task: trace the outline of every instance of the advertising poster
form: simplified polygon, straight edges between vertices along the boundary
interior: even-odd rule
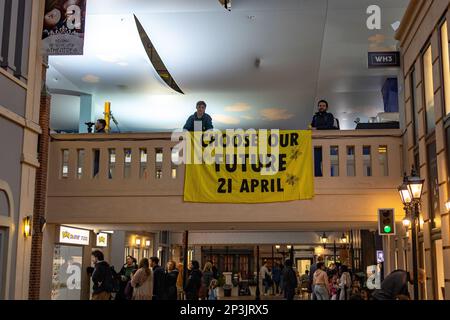
[[[42,53],[45,55],[83,55],[86,9],[86,0],[47,0],[45,10],[43,34],[42,35]]]

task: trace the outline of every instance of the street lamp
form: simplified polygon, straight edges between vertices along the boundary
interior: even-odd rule
[[[418,177],[413,167],[410,178],[404,174],[404,179],[402,185],[398,187],[399,194],[404,205],[405,217],[402,222],[407,229],[411,225],[412,233],[412,243],[413,265],[414,291],[414,299],[418,300],[419,291],[418,287],[417,242],[417,223],[419,219],[419,206],[423,188],[424,180]]]

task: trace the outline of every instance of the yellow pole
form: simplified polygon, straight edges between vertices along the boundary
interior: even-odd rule
[[[108,101],[106,101],[104,107],[104,112],[106,124],[105,131],[108,132],[110,131],[110,115],[111,103]]]

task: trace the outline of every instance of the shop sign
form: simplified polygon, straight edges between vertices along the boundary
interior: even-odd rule
[[[107,233],[98,233],[96,239],[96,246],[99,247],[107,247],[108,235]]]
[[[70,244],[85,245],[89,245],[89,237],[90,231],[88,230],[79,229],[62,226],[60,227],[60,231],[59,242],[62,243]]]

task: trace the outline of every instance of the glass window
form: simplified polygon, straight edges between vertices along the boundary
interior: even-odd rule
[[[178,165],[175,163],[178,163],[180,159],[179,152],[180,151],[176,148],[172,148],[171,153],[172,171],[172,179],[176,179],[177,173],[177,169]]]
[[[144,149],[140,149],[140,178],[147,178],[147,149],[143,148]]]
[[[331,146],[330,149],[330,166],[331,168],[330,175],[333,177],[339,176],[339,147],[337,146]]]
[[[372,171],[371,166],[372,162],[371,157],[371,147],[369,146],[363,146],[363,175],[368,177],[371,176],[372,176]]]
[[[112,179],[114,177],[115,173],[115,172],[116,154],[115,149],[109,149],[109,176],[108,174],[109,179]]]
[[[427,134],[431,133],[435,127],[435,122],[434,99],[434,93],[433,76],[433,72],[432,53],[431,46],[429,46],[425,53],[423,57],[424,73],[424,82],[425,100],[426,122],[426,130]]]
[[[124,178],[130,178],[131,176],[132,155],[132,150],[128,148],[124,149]]]
[[[388,168],[388,151],[387,146],[379,146],[378,148],[379,160],[380,170],[381,176],[387,176],[389,175]]]
[[[82,178],[83,171],[84,165],[85,150],[83,149],[78,149],[77,152],[77,178],[80,179]]]
[[[322,147],[318,146],[320,147],[314,147],[314,165],[315,177],[321,177],[323,176],[322,171]]]
[[[161,148],[157,148],[156,150],[155,148],[156,160],[155,164],[156,174],[156,179],[161,179],[162,177],[162,171],[163,153],[163,149]]]
[[[0,189],[0,216],[4,216],[8,217],[9,215],[9,213],[10,207],[8,198],[6,194],[3,190]]]
[[[436,287],[437,295],[436,297],[440,300],[444,300],[445,284],[444,266],[443,255],[443,246],[442,239],[441,239],[434,241],[435,262],[436,270]]]
[[[428,194],[430,215],[432,226],[432,228],[440,228],[440,215],[439,194],[438,173],[437,166],[436,143],[434,142],[427,145],[427,155],[428,181]]]
[[[447,21],[441,26],[441,39],[442,57],[443,79],[444,88],[445,104],[445,114],[450,114],[450,74],[449,51],[449,45],[448,40],[449,42],[448,34]]]
[[[353,146],[347,146],[347,176],[355,176],[355,147]]]
[[[417,92],[416,87],[415,70],[413,70],[410,75],[411,92],[410,96],[411,110],[412,117],[413,133],[414,144],[416,145],[418,144],[419,136],[419,115],[417,111],[416,105],[417,97],[416,98]]]
[[[68,178],[68,164],[69,154],[69,150],[65,149],[63,149],[62,152],[62,172],[61,177],[64,178]]]

